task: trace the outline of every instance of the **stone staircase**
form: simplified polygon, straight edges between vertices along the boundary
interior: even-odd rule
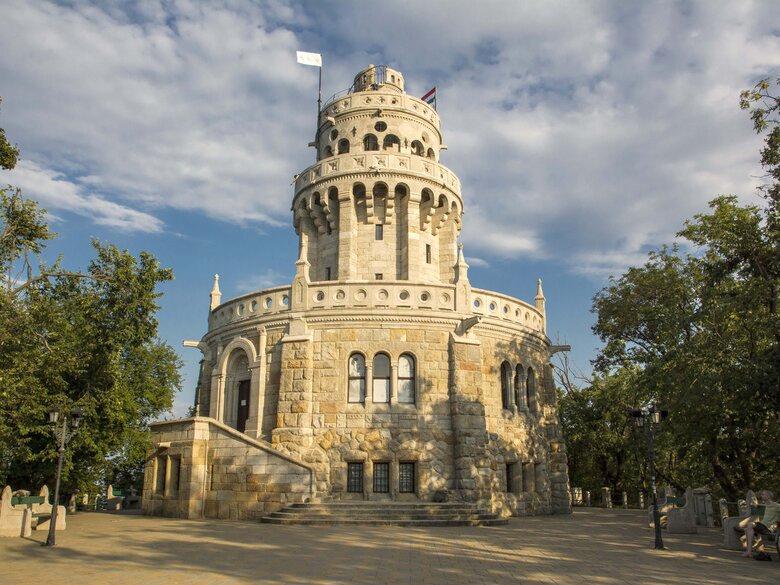
[[[341,525],[410,526],[428,527],[437,526],[491,526],[508,524],[508,520],[480,509],[474,503],[460,502],[437,503],[421,502],[394,502],[340,501],[321,503],[305,503],[293,504],[261,518],[261,522],[290,525]]]

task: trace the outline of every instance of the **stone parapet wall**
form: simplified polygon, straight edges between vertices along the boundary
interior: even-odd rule
[[[143,514],[188,518],[255,519],[291,503],[308,501],[315,495],[312,469],[294,458],[279,452],[266,442],[254,439],[210,418],[199,417],[152,424],[154,450],[150,453],[145,470],[142,508]],[[163,485],[157,477],[166,468],[167,478]]]

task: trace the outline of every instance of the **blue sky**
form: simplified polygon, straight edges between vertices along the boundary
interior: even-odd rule
[[[591,331],[590,299],[610,275],[642,261],[647,251],[671,240],[685,218],[705,209],[707,200],[720,193],[734,193],[752,201],[760,170],[756,165],[760,143],[737,104],[739,90],[780,69],[780,33],[775,2],[310,2],[229,2],[58,3],[0,0],[0,124],[23,151],[21,165],[0,177],[0,182],[17,185],[48,208],[59,238],[49,246],[47,257],[62,253],[70,268],[87,264],[92,236],[132,250],[150,250],[175,271],[176,280],[162,287],[161,334],[185,359],[184,387],[173,411],[181,415],[192,400],[199,353],[181,348],[181,340],[204,334],[212,275],[219,271],[224,298],[290,280],[297,246],[289,214],[292,176],[313,161],[312,140],[316,93],[316,70],[295,64],[296,49],[324,53],[325,96],[349,86],[355,72],[370,63],[386,63],[404,72],[409,92],[419,96],[436,84],[447,149],[441,160],[461,177],[465,202],[463,238],[473,284],[532,300],[536,277],[544,278],[551,338],[572,345],[574,362],[584,370],[599,346]]]

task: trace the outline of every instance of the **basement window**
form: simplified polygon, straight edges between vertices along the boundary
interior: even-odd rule
[[[347,471],[348,475],[347,480],[347,493],[363,493],[363,462],[349,462]]]
[[[415,493],[415,462],[399,462],[399,493]]]
[[[373,491],[376,493],[389,493],[389,463],[385,462],[375,462],[373,465]]]

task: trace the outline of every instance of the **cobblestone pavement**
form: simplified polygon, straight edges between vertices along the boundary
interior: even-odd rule
[[[706,530],[697,535],[664,536],[669,551],[652,551],[652,532],[643,526],[644,513],[619,510],[579,509],[570,517],[513,518],[508,526],[476,528],[323,527],[265,525],[252,522],[192,521],[84,512],[68,518],[68,530],[57,534],[58,547],[50,550],[40,546],[46,535],[35,531],[31,539],[0,538],[0,584],[71,585],[107,584],[116,585],[275,583],[348,584],[624,584],[718,584],[741,585],[780,583],[780,562],[757,562],[721,547],[718,530]]]

